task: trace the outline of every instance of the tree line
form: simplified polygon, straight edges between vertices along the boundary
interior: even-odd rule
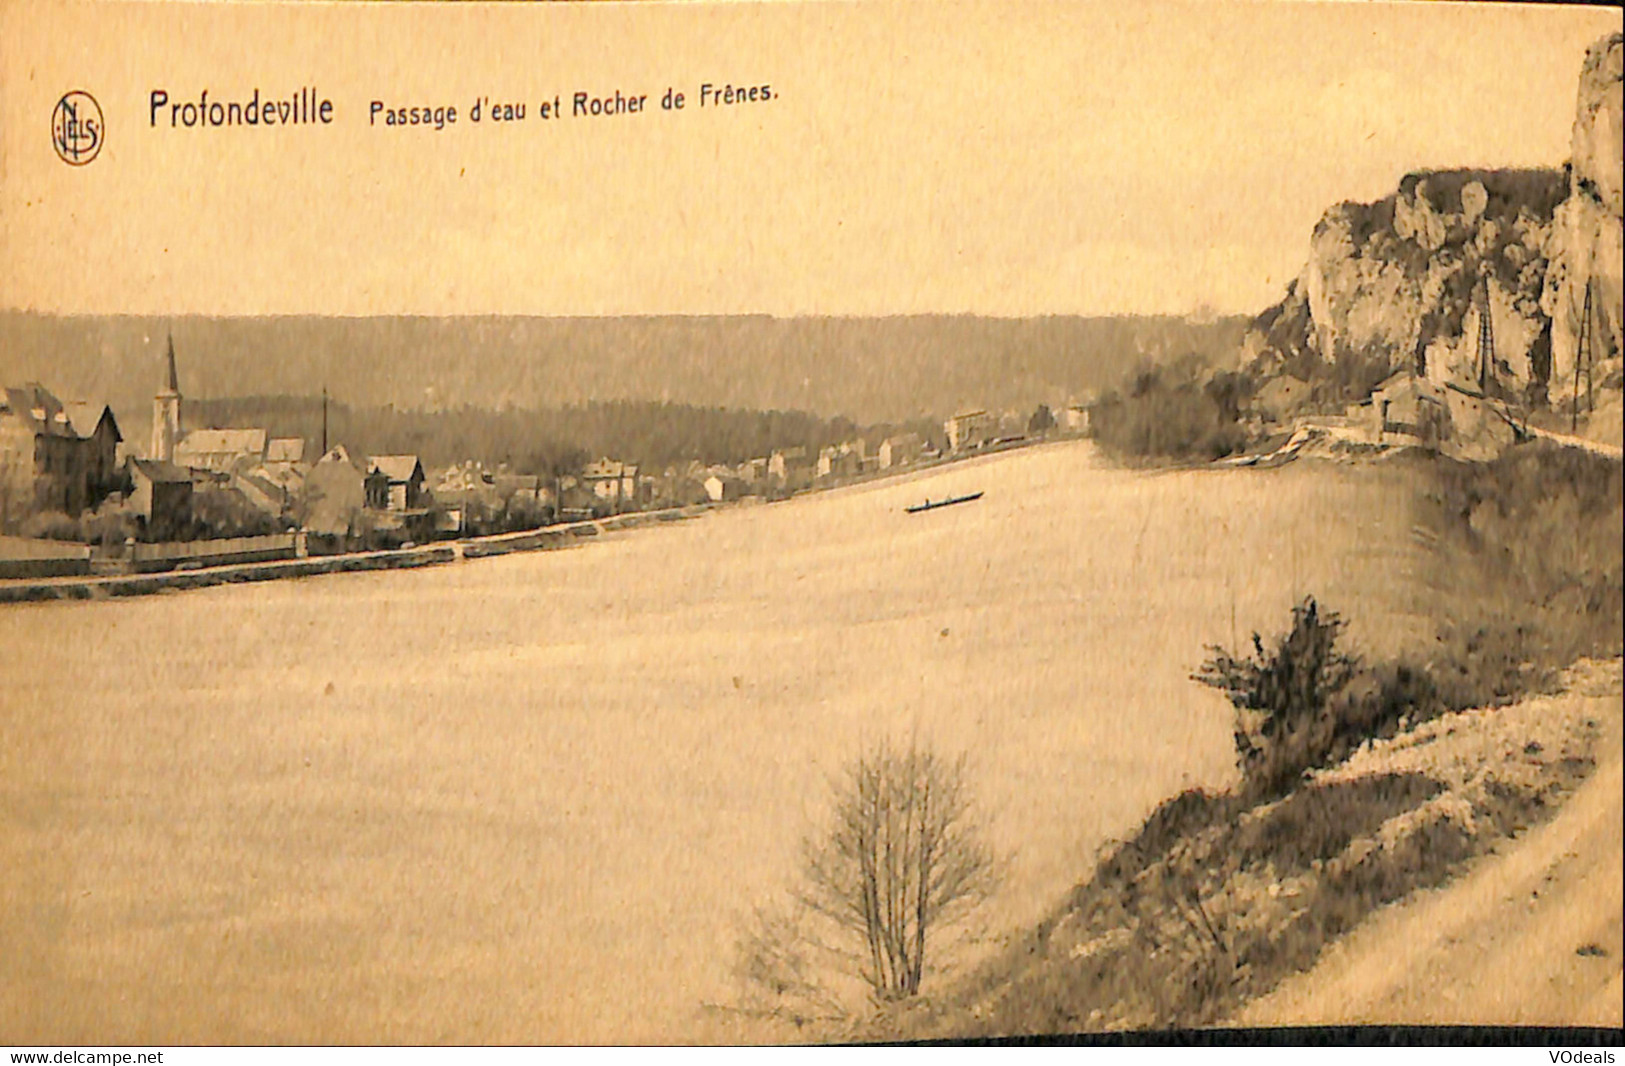
[[[861,437],[874,443],[895,432],[913,431],[935,440],[943,431],[934,421],[862,426],[844,417],[826,418],[804,411],[744,410],[655,401],[598,401],[549,409],[493,409],[470,406],[433,410],[328,403],[326,418],[329,447],[342,442],[353,454],[417,454],[428,467],[475,459],[492,466],[503,462],[522,472],[543,473],[586,457],[607,456],[641,464],[650,470],[690,461],[733,464],[795,447],[806,448],[810,460],[821,446]],[[322,401],[317,397],[278,395],[189,401],[187,415],[192,426],[260,426],[274,436],[301,437],[318,447],[323,434]]]

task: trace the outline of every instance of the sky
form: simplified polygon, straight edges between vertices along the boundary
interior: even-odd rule
[[[874,315],[933,312],[993,315],[1254,312],[1274,302],[1303,265],[1313,224],[1333,202],[1381,198],[1410,170],[1467,166],[1559,166],[1567,156],[1579,68],[1587,45],[1620,25],[1617,10],[1514,5],[1255,2],[1145,3],[824,2],[549,5],[545,6],[0,2],[0,308],[70,314],[575,315],[671,314]],[[174,129],[149,106],[155,89],[175,102],[285,98],[306,85],[334,103],[330,126]],[[67,167],[53,150],[50,115],[69,89],[91,92],[104,113],[105,139],[93,162]],[[541,120],[540,102],[615,93],[647,96],[638,114]],[[457,106],[460,122],[440,130],[372,124],[371,101],[390,107]],[[470,123],[467,109],[478,97],[528,104],[525,123]],[[703,84],[770,87],[772,100],[699,107]],[[667,88],[686,94],[681,112],[659,106]]]

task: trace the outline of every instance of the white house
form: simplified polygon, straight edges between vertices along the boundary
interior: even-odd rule
[[[743,482],[735,476],[719,473],[710,473],[702,483],[707,496],[712,502],[722,502],[737,499],[742,495]]]
[[[606,458],[602,458],[586,465],[582,470],[581,481],[591,492],[595,499],[611,502],[618,505],[623,502],[629,503],[637,499],[638,466]]]
[[[1063,431],[1069,433],[1085,433],[1089,430],[1090,422],[1089,408],[1082,403],[1067,404],[1061,411],[1059,422]]]
[[[948,438],[950,450],[958,452],[981,446],[995,437],[998,423],[997,419],[984,409],[959,413],[944,422],[944,429]]]

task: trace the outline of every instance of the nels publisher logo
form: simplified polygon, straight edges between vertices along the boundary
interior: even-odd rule
[[[52,139],[57,154],[66,163],[73,166],[82,166],[94,160],[101,149],[105,136],[104,119],[99,105],[88,92],[72,91],[63,96],[56,104],[52,118]]]

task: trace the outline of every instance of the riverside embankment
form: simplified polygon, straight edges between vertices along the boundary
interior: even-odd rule
[[[272,557],[249,561],[215,562],[208,552],[176,553],[182,564],[170,560],[167,568],[138,566],[139,573],[90,576],[89,548],[12,537],[0,538],[0,550],[23,549],[18,568],[0,563],[0,604],[62,599],[87,600],[330,574],[411,569],[514,553],[571,547],[598,535],[695,517],[720,507],[765,503],[762,497],[747,497],[727,504],[709,503],[622,514],[503,534],[432,543],[408,548],[294,557],[295,534],[247,540],[280,542]],[[903,478],[916,478],[955,463],[1004,454],[1034,446],[1034,441],[1021,440],[997,444],[969,457],[958,453],[899,468],[834,479],[803,496]],[[184,548],[186,544],[136,546],[159,549]],[[9,569],[33,570],[29,576],[10,576]],[[205,547],[222,542],[204,541],[196,544]]]
[[[527,551],[555,550],[575,545],[596,536],[662,522],[676,521],[706,513],[709,504],[692,507],[621,515],[513,533],[390,550],[336,554],[174,570],[144,574],[0,580],[0,604],[49,600],[83,600],[145,595],[161,592],[341,573],[411,569]]]

